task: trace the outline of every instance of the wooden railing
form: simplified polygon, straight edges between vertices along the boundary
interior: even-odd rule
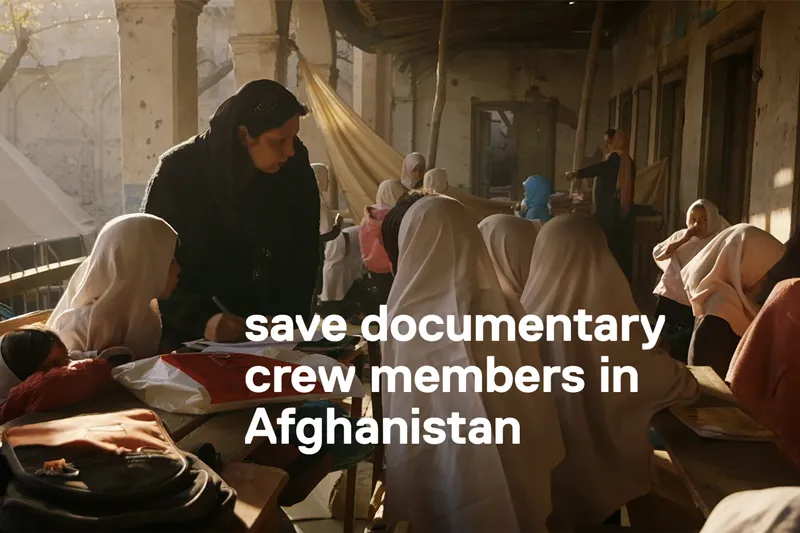
[[[18,313],[26,313],[54,307],[63,292],[64,287],[76,270],[85,259],[85,256],[49,264],[32,268],[0,277],[0,300],[12,300],[12,308]]]
[[[30,326],[34,324],[45,323],[51,315],[52,310],[46,310],[42,311],[36,311],[12,318],[4,321],[0,321],[0,335],[2,335],[17,328],[24,326]]]

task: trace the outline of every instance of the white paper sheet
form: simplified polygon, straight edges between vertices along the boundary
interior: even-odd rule
[[[249,353],[259,354],[267,347],[273,347],[281,349],[292,350],[301,342],[306,342],[299,330],[294,330],[291,343],[284,340],[276,340],[269,338],[262,341],[247,341],[239,343],[218,343],[202,339],[183,343],[187,347],[200,350],[204,352],[226,352]],[[316,342],[324,339],[324,334],[320,331],[314,331],[310,342]]]

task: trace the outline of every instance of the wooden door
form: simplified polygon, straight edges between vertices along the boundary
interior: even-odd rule
[[[517,139],[517,161],[514,179],[511,184],[512,199],[518,199],[522,197],[522,183],[530,175],[541,175],[553,181],[555,177],[555,107],[549,102],[523,104],[518,107],[515,116]]]

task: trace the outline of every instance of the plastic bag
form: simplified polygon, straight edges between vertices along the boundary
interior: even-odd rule
[[[207,414],[242,409],[272,403],[288,403],[364,396],[364,388],[353,368],[348,368],[328,356],[271,348],[266,348],[263,355],[224,353],[176,353],[149,358],[119,366],[112,371],[112,377],[150,407],[172,413],[195,414]],[[276,367],[310,367],[314,379],[312,392],[299,392],[293,387],[291,373],[281,375],[279,392],[274,376]],[[255,384],[270,383],[267,392],[255,393],[248,389],[245,377],[252,366],[263,366],[269,370],[269,375],[258,375],[253,380]],[[339,380],[330,380],[332,392],[326,392],[323,387],[325,377],[335,376],[337,366],[345,380],[344,386]],[[346,378],[353,375],[348,389]],[[302,383],[310,385],[310,380]]]

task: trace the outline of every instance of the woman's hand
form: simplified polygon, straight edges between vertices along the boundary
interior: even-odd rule
[[[245,319],[234,315],[224,313],[220,313],[211,317],[207,322],[204,333],[205,338],[213,342],[240,342],[246,339],[245,333],[247,329]]]
[[[578,176],[578,172],[574,170],[572,170],[567,172],[566,171],[565,175],[568,180],[573,180],[577,178]]]
[[[668,257],[674,254],[684,243],[681,241],[677,241],[668,245],[665,251],[664,256]]]
[[[693,237],[697,236],[698,238],[700,235],[700,228],[697,224],[692,226],[688,227],[686,232],[684,238],[687,241]]]

